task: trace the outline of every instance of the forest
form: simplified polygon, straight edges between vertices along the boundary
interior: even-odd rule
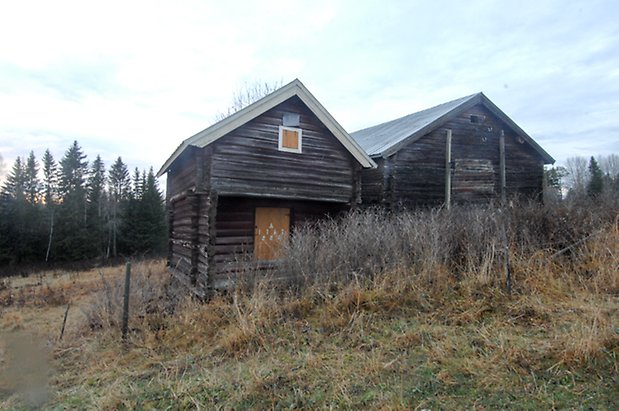
[[[2,273],[11,274],[15,268],[41,264],[106,261],[120,256],[157,255],[165,251],[167,237],[164,200],[151,166],[149,171],[135,169],[131,175],[129,169],[120,156],[107,170],[99,154],[90,162],[78,142],[74,141],[59,161],[55,160],[50,150],[46,150],[39,161],[32,150],[27,158],[17,158],[5,177],[0,194],[0,265]]]

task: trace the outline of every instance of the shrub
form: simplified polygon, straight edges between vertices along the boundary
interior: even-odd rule
[[[451,210],[437,209],[391,213],[381,209],[355,210],[338,219],[330,219],[295,228],[287,245],[283,264],[275,276],[301,279],[306,286],[314,282],[339,283],[362,279],[372,279],[390,272],[398,271],[430,283],[438,276],[447,274],[454,280],[467,278],[489,284],[501,278],[506,245],[509,256],[527,259],[541,252],[557,257],[563,254],[568,258],[577,258],[578,249],[585,244],[587,239],[603,234],[613,223],[616,227],[619,213],[619,201],[614,197],[599,198],[594,202],[590,200],[586,204],[570,202],[549,206],[538,202],[513,200],[509,206],[501,208],[494,204],[483,206],[455,206]]]
[[[131,275],[130,300],[129,308],[131,323],[140,323],[147,318],[149,328],[157,328],[159,323],[158,318],[171,314],[179,300],[178,290],[173,286],[169,275],[153,271],[150,267],[134,270]],[[120,327],[123,306],[124,286],[124,276],[118,276],[109,281],[100,271],[101,290],[95,294],[91,304],[83,310],[88,326],[92,329]]]

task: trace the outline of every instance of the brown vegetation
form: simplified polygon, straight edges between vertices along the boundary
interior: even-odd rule
[[[120,344],[118,304],[122,267],[101,273],[45,274],[35,279],[13,279],[0,290],[3,334],[12,335],[17,331],[39,335],[49,347],[51,369],[46,402],[70,408],[181,408],[387,408],[617,408],[619,336],[619,232],[616,201],[596,204],[547,207],[537,204],[517,204],[506,210],[470,208],[388,215],[377,211],[354,213],[340,221],[327,221],[295,231],[283,269],[300,275],[304,280],[285,287],[253,272],[255,281],[202,303],[181,297],[161,263],[138,263],[134,272],[129,344]],[[5,375],[0,381],[4,407],[13,407],[40,398]],[[514,289],[510,295],[504,289],[502,222],[506,222]],[[65,300],[80,308],[72,310],[65,338],[57,342]],[[33,290],[22,303],[13,297],[20,288]],[[3,342],[2,361],[8,364],[11,352]]]

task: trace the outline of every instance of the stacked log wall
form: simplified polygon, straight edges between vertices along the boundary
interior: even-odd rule
[[[170,224],[169,251],[168,265],[181,281],[190,286],[199,294],[203,295],[209,287],[210,247],[211,242],[209,212],[211,208],[211,198],[205,193],[191,193],[176,198],[169,202]]]
[[[384,181],[385,171],[384,167],[385,161],[383,158],[376,158],[375,161],[378,167],[374,169],[364,169],[361,173],[361,188],[362,204],[365,206],[369,206],[381,204],[385,187]]]
[[[198,148],[194,147],[188,147],[171,166],[167,173],[166,194],[168,201],[174,197],[195,189],[196,185],[196,176],[197,164],[196,164]]]
[[[501,130],[505,131],[507,195],[522,195],[536,198],[542,193],[543,161],[539,154],[504,123],[482,105],[477,105],[462,112],[438,128],[401,149],[393,156],[393,166],[391,173],[394,202],[407,206],[437,206],[445,201],[445,163],[447,130],[452,130],[452,201],[456,203],[485,203],[500,196],[500,173],[499,140]],[[471,115],[477,116],[478,123],[471,122]]]
[[[212,287],[217,288],[225,287],[237,280],[239,275],[243,275],[243,271],[249,260],[251,270],[273,268],[273,262],[257,262],[252,260],[254,245],[255,211],[256,207],[281,207],[290,209],[290,232],[294,232],[294,228],[330,216],[335,216],[349,209],[349,205],[324,202],[313,202],[289,200],[276,200],[240,197],[219,197],[216,220],[216,237],[214,251],[215,268],[212,272]]]
[[[190,280],[193,268],[193,250],[195,239],[195,230],[193,214],[195,209],[196,196],[187,196],[178,197],[168,203],[169,221],[170,236],[169,237],[169,254],[168,265],[177,272],[184,275],[189,282]]]

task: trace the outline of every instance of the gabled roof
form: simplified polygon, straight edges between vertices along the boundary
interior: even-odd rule
[[[171,165],[187,147],[192,146],[203,148],[216,141],[225,135],[292,97],[297,96],[328,129],[364,168],[375,168],[376,164],[359,145],[342,127],[317,100],[297,78],[288,84],[237,112],[200,132],[182,142],[157,173],[158,177],[167,172]]]
[[[413,142],[437,128],[463,111],[479,103],[483,105],[511,128],[517,135],[521,137],[536,150],[543,159],[545,164],[552,164],[555,160],[543,149],[525,132],[493,103],[482,92],[464,97],[387,122],[351,133],[353,137],[371,157],[389,157],[398,151],[404,146]]]

